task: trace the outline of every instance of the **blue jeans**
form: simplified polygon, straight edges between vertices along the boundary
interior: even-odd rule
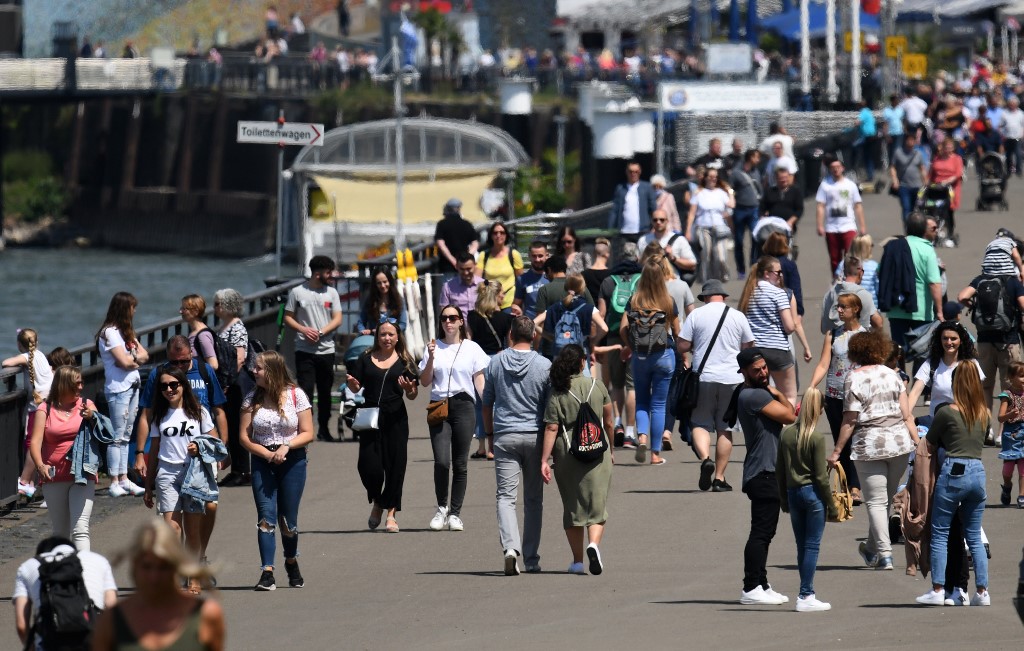
[[[902,213],[902,218],[905,223],[909,213],[913,211],[917,194],[920,188],[912,187],[901,185],[897,191]]]
[[[754,265],[755,260],[754,256],[753,229],[758,217],[758,206],[735,208],[733,215],[734,241],[734,252],[738,273],[745,273],[746,267],[745,257],[743,253],[745,234],[748,230],[751,235],[751,245],[750,266]]]
[[[108,408],[108,412],[113,428],[114,442],[108,445],[106,453],[107,459],[108,475],[112,478],[116,478],[127,473],[129,442],[131,441],[138,409],[139,397],[139,386],[136,384],[125,391],[114,393],[105,391],[104,393]]]
[[[660,353],[654,353],[646,357],[642,357],[634,352],[632,359],[632,365],[636,398],[636,425],[638,435],[648,435],[652,452],[660,452],[662,445],[662,435],[664,431],[668,394],[675,365],[675,355],[672,348],[667,348]]]
[[[958,510],[963,524],[964,534],[974,562],[977,586],[987,588],[989,584],[987,555],[981,537],[981,523],[987,497],[985,486],[986,476],[982,460],[947,457],[943,463],[934,489],[932,513],[931,559],[933,584],[944,585],[946,577],[947,549],[951,519]],[[954,464],[964,464],[963,475],[955,476],[951,474]]]
[[[276,528],[281,527],[283,553],[286,559],[298,557],[298,540],[297,515],[306,480],[307,468],[306,450],[302,448],[289,452],[282,464],[272,464],[260,457],[254,455],[252,459],[252,489],[257,510],[258,524],[258,542],[262,567],[273,567],[276,553]]]
[[[826,520],[826,513],[824,505],[811,484],[795,488],[788,488],[788,497],[790,516],[797,548],[797,561],[800,579],[799,597],[804,597],[814,594],[813,580]]]

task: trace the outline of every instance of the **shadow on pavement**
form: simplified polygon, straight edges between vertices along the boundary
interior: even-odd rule
[[[841,566],[831,565],[816,565],[816,571],[854,571],[871,570],[872,568],[861,566],[849,566],[845,565]],[[796,571],[799,569],[797,565],[793,564],[787,565],[771,565],[772,568],[785,570]]]
[[[695,494],[710,491],[701,491],[698,489],[667,489],[663,490],[643,489],[634,490],[624,491],[625,494]]]

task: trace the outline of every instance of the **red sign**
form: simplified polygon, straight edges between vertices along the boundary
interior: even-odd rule
[[[861,0],[861,7],[865,14],[876,15],[880,14],[881,4],[881,0]]]
[[[451,0],[419,0],[417,7],[417,12],[424,12],[433,8],[442,14],[450,14],[453,8]],[[405,2],[392,0],[389,5],[390,13],[395,14],[400,14],[403,4],[412,4]]]

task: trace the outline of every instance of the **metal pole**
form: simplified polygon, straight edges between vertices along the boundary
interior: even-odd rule
[[[1003,24],[1001,27],[1001,55],[1003,63],[1009,65],[1009,30],[1007,25]]]
[[[556,191],[561,194],[565,189],[565,131],[567,119],[564,115],[557,115],[553,118],[557,126],[557,159],[556,182]]]
[[[406,248],[403,214],[404,153],[403,123],[402,84],[399,47],[397,37],[392,37],[392,50],[394,75],[394,108],[395,112],[396,162],[395,170],[396,184],[396,218],[397,228],[395,242],[396,253]]]
[[[811,93],[811,63],[810,48],[809,25],[809,0],[800,0],[800,35],[801,69],[801,91],[805,97]]]
[[[656,153],[657,161],[656,165],[658,174],[665,175],[665,149],[664,145],[665,129],[664,111],[662,103],[661,88],[659,85],[656,136]]]
[[[836,81],[836,44],[835,29],[836,25],[835,6],[835,0],[826,0],[826,38],[827,60],[827,95],[830,103],[835,103],[838,98],[838,87]]]
[[[284,143],[280,142],[278,146],[277,177],[278,186],[277,191],[277,212],[276,235],[276,279],[280,281],[282,270],[282,253],[284,208],[283,204],[284,186],[283,172],[284,170]],[[279,111],[278,123],[280,127],[284,125],[284,109]]]
[[[851,67],[850,71],[851,99],[854,102],[859,102],[861,98],[861,87],[860,78],[861,74],[860,13],[860,0],[850,0],[851,24]]]

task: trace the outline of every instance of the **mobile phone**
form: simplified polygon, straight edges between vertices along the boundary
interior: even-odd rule
[[[954,462],[951,467],[950,476],[962,476],[965,471],[965,464],[961,462]]]
[[[55,468],[51,465],[48,470],[48,477],[52,479],[55,475]]]

